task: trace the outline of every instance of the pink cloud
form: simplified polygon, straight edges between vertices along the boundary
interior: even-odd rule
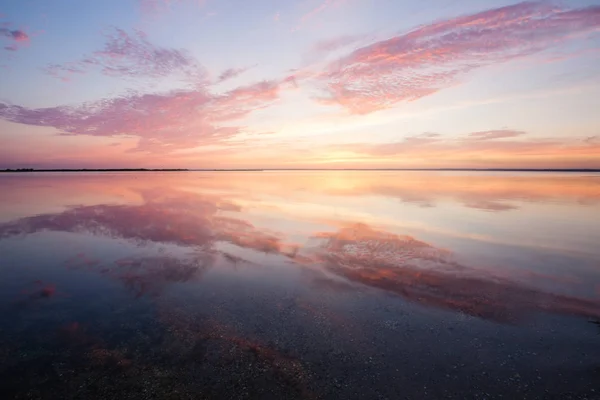
[[[266,107],[278,99],[280,91],[285,82],[265,81],[237,88],[221,95],[211,93],[204,89],[174,91],[164,94],[128,94],[118,98],[106,99],[73,107],[55,107],[35,109],[0,103],[0,118],[17,123],[39,126],[48,126],[58,129],[62,135],[82,135],[112,137],[127,135],[140,138],[136,150],[154,153],[168,153],[175,150],[226,142],[242,132],[242,128],[234,123],[256,110]]]
[[[327,104],[338,104],[357,114],[364,114],[389,107],[399,102],[415,100],[434,93],[457,83],[462,75],[472,70],[496,63],[504,62],[540,52],[574,37],[584,35],[600,29],[600,6],[577,9],[558,8],[544,3],[525,2],[479,13],[446,20],[423,26],[404,34],[360,48],[330,64],[328,68],[319,78],[327,94],[321,101]]]
[[[148,41],[146,34],[137,29],[132,36],[123,30],[116,28],[107,35],[107,41],[103,49],[95,52],[78,61],[61,64],[50,65],[45,70],[50,74],[62,78],[71,74],[82,73],[94,70],[98,70],[102,73],[109,76],[137,78],[158,78],[170,76],[180,77],[183,81],[197,85],[201,85],[207,83],[207,73],[200,63],[184,50],[161,47]]]
[[[380,158],[395,159],[399,162],[418,167],[423,160],[428,160],[427,165],[432,168],[457,166],[474,168],[481,164],[487,167],[501,167],[505,164],[516,165],[522,168],[545,168],[549,165],[555,165],[555,168],[573,168],[572,163],[597,168],[600,151],[600,144],[585,139],[523,138],[524,132],[505,129],[473,133],[456,137],[446,137],[433,133],[426,133],[407,137],[400,141],[380,144],[364,143],[356,143],[336,146],[331,148],[332,151],[346,151],[379,159]]]
[[[249,108],[253,110],[259,108],[277,99],[282,82],[276,81],[263,81],[250,85],[239,87],[222,96],[216,98],[216,104],[226,116],[235,115],[240,114],[240,109],[244,115]]]
[[[8,38],[18,42],[21,42],[29,40],[29,38],[28,34],[23,31],[19,30],[12,30],[5,28],[0,28],[0,35],[1,35]]]
[[[4,47],[5,50],[12,51],[18,51],[19,47],[24,45],[28,43],[31,37],[24,31],[19,29],[10,29],[5,26],[0,28],[0,36],[12,42],[12,43]]]

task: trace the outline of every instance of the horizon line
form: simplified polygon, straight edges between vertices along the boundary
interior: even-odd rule
[[[291,171],[433,171],[441,171],[458,172],[462,171],[477,172],[600,172],[600,168],[42,168],[38,169],[32,168],[7,168],[5,169],[0,169],[0,172],[10,173],[21,172],[19,173],[32,172],[248,172]]]

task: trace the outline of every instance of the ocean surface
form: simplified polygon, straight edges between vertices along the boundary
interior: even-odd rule
[[[10,399],[600,399],[600,173],[527,173],[354,171],[264,172],[25,173],[0,175],[0,398]]]

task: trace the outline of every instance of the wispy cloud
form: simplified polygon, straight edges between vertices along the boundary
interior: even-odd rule
[[[344,35],[332,39],[324,40],[316,43],[313,47],[313,51],[318,52],[331,52],[339,49],[354,43],[362,39],[362,36],[352,35]]]
[[[352,45],[365,40],[364,36],[358,35],[344,35],[320,41],[314,44],[309,50],[306,56],[309,62],[311,62],[343,50]]]
[[[13,122],[31,125],[55,127],[64,135],[83,135],[109,137],[124,135],[138,137],[139,141],[136,150],[154,153],[167,153],[175,150],[225,142],[241,133],[243,129],[234,123],[256,110],[266,107],[278,99],[279,93],[285,82],[265,81],[250,85],[240,87],[223,94],[213,94],[204,89],[175,91],[164,94],[128,94],[118,98],[106,99],[73,107],[55,107],[34,109],[0,103],[0,118]]]
[[[107,40],[102,50],[93,53],[77,61],[51,65],[46,68],[46,72],[65,80],[70,74],[83,73],[96,70],[108,76],[134,78],[159,78],[174,76],[194,85],[201,85],[207,83],[207,73],[200,63],[184,50],[158,46],[150,42],[144,32],[136,29],[132,35],[121,29],[116,28],[107,33]]]
[[[526,133],[522,131],[509,130],[505,129],[506,130],[495,130],[475,132],[469,134],[469,137],[475,140],[489,140],[518,137]]]
[[[558,139],[554,138],[527,138],[522,131],[504,129],[472,133],[460,136],[446,136],[434,133],[426,133],[406,137],[400,141],[378,144],[366,143],[354,143],[332,147],[330,151],[344,151],[349,161],[355,154],[358,161],[362,154],[372,161],[381,161],[406,163],[413,166],[424,167],[414,164],[426,159],[429,167],[450,167],[459,165],[463,167],[477,167],[483,164],[489,167],[502,167],[502,163],[517,163],[522,167],[539,167],[543,168],[551,163],[565,168],[572,167],[566,164],[578,160],[581,165],[599,166],[597,161],[600,154],[600,143],[595,143],[585,138]],[[559,165],[562,161],[566,165]]]
[[[553,6],[546,3],[525,2],[475,14],[449,19],[423,26],[404,34],[360,48],[330,64],[328,68],[319,78],[327,95],[321,101],[328,104],[340,104],[352,113],[363,114],[390,107],[399,102],[415,100],[434,93],[457,83],[462,75],[478,68],[534,54],[555,46],[571,38],[600,30],[600,5],[577,9],[567,9]]]
[[[217,84],[225,81],[236,77],[242,74],[252,68],[253,66],[249,67],[237,68],[231,68],[227,69],[220,74],[217,80]]]
[[[594,135],[596,136],[591,136],[586,138],[584,141],[589,144],[600,144],[600,135]]]

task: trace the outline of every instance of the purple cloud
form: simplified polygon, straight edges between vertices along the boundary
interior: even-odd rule
[[[0,27],[0,36],[11,41],[12,43],[4,47],[5,50],[11,51],[15,51],[19,49],[19,47],[29,42],[30,37],[25,31],[18,29],[10,29],[7,27]]]
[[[159,78],[171,76],[175,76],[196,86],[207,83],[207,73],[200,63],[184,50],[161,47],[150,42],[144,32],[137,30],[131,35],[121,29],[115,28],[107,37],[107,41],[103,49],[95,52],[78,61],[51,65],[46,68],[46,72],[63,79],[74,73],[83,73],[94,70],[98,70],[105,75],[118,77],[141,78]]]
[[[356,35],[345,35],[334,38],[320,41],[313,45],[310,51],[310,54],[315,56],[333,52],[348,46],[356,43],[364,39],[364,37]]]
[[[254,67],[245,67],[243,68],[230,68],[222,72],[219,76],[216,83],[220,83],[238,76],[243,73]]]
[[[427,96],[456,83],[461,75],[472,70],[496,63],[504,62],[537,53],[577,36],[588,34],[600,28],[600,5],[577,9],[567,9],[536,2],[524,2],[518,4],[442,21],[423,26],[404,34],[360,48],[330,64],[328,68],[319,78],[327,95],[321,101],[328,104],[339,104],[356,114],[364,114],[389,107],[399,102],[415,100]]]
[[[22,41],[26,41],[30,39],[29,38],[28,34],[23,31],[19,30],[12,30],[5,28],[0,28],[0,35],[8,38],[18,42]]]

